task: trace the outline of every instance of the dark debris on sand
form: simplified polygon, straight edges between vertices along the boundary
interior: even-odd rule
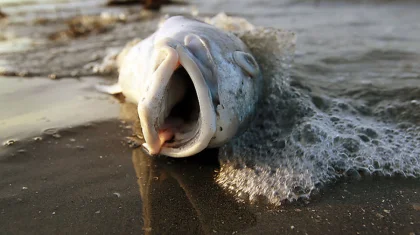
[[[164,5],[170,5],[174,4],[179,5],[183,5],[187,3],[183,2],[167,0],[109,0],[107,3],[108,7],[109,6],[132,5],[139,4],[143,5],[144,9],[153,10],[160,10],[160,8]]]
[[[88,16],[82,15],[84,16],[78,16],[67,21],[68,29],[54,33],[49,36],[49,39],[54,40],[67,39],[80,37],[85,36],[91,34],[97,34],[105,32],[109,30],[115,23],[120,22],[125,22],[126,18],[123,15],[119,17],[107,16],[109,17],[97,16]]]

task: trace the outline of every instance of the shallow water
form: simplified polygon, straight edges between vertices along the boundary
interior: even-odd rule
[[[56,81],[43,78],[18,79],[13,77],[0,77],[0,100],[5,101],[0,103],[0,109],[3,110],[0,114],[0,142],[4,143],[8,140],[13,140],[24,139],[30,136],[36,136],[49,129],[59,129],[84,124],[93,121],[97,121],[118,118],[120,110],[118,101],[104,94],[97,93],[93,85],[103,81],[103,79],[92,77],[81,80],[68,79],[61,81]]]
[[[217,151],[207,151],[192,159],[178,160],[164,158],[152,159],[137,149],[133,150],[128,145],[135,145],[131,122],[135,116],[135,108],[92,90],[92,84],[105,81],[114,75],[92,72],[92,67],[103,59],[110,49],[119,49],[134,37],[144,37],[154,30],[161,15],[150,15],[138,22],[119,22],[103,32],[89,33],[78,38],[54,42],[48,40],[49,34],[68,29],[64,18],[83,14],[98,14],[103,11],[129,16],[139,8],[105,8],[100,1],[89,1],[89,8],[80,9],[85,4],[80,1],[54,3],[50,1],[24,6],[9,3],[1,7],[10,16],[10,24],[4,28],[0,68],[1,73],[15,77],[0,77],[0,140],[18,140],[0,148],[0,224],[7,233],[96,233],[135,233],[158,234],[166,233],[207,234],[212,233],[235,234],[278,233],[319,234],[390,233],[407,234],[420,232],[419,196],[420,184],[418,179],[400,177],[367,176],[378,155],[382,161],[394,163],[388,151],[380,157],[372,144],[376,138],[380,147],[390,148],[396,144],[408,148],[395,155],[395,159],[406,159],[404,154],[411,154],[413,162],[408,169],[396,164],[389,172],[417,176],[419,157],[415,144],[420,116],[418,111],[420,62],[419,5],[409,1],[356,3],[320,1],[267,1],[253,2],[198,1],[187,7],[167,6],[162,11],[169,14],[198,12],[202,16],[212,16],[222,11],[245,17],[254,24],[291,30],[297,33],[296,56],[288,75],[282,76],[291,83],[276,97],[289,102],[272,101],[288,112],[272,113],[274,121],[296,116],[299,122],[283,123],[275,139],[288,135],[287,129],[302,136],[290,142],[291,150],[298,143],[317,154],[329,146],[315,143],[320,134],[345,136],[356,141],[338,139],[338,146],[330,146],[333,150],[344,144],[345,148],[372,154],[337,165],[336,158],[321,154],[306,161],[284,162],[269,156],[282,151],[267,152],[267,142],[256,142],[260,149],[247,145],[255,135],[236,143],[236,150],[223,149],[219,160]],[[306,186],[314,193],[309,201],[301,201],[276,207],[266,202],[278,204],[284,199],[307,193]],[[30,38],[43,43],[27,44],[11,48],[9,40]],[[55,22],[26,25],[41,15]],[[312,116],[288,106],[308,108],[318,115]],[[297,170],[286,181],[282,169]],[[317,163],[316,168],[295,168],[295,163],[301,166]],[[313,189],[317,184],[316,179],[323,181],[324,187]],[[277,142],[280,146],[270,145],[271,149],[284,148],[284,144]],[[269,139],[272,133],[263,132],[264,139]],[[264,174],[276,167],[274,174]],[[62,78],[53,82],[47,77]],[[356,171],[344,171],[355,166]],[[304,188],[300,182],[309,182]],[[15,76],[30,76],[24,79]]]

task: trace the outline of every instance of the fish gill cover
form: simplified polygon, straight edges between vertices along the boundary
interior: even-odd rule
[[[272,28],[255,27],[243,18],[229,17],[222,13],[204,21],[238,35],[248,46],[259,63],[265,80],[265,95],[260,103],[257,117],[246,133],[220,149],[219,159],[222,168],[215,179],[221,186],[236,194],[239,198],[252,201],[262,197],[271,203],[279,205],[284,201],[307,197],[321,186],[347,175],[358,175],[360,171],[388,176],[401,175],[412,177],[420,177],[420,127],[410,123],[398,123],[393,115],[386,108],[378,107],[373,110],[366,110],[363,104],[359,104],[357,100],[315,96],[304,90],[289,85],[289,75],[293,57],[296,39],[294,33]]]

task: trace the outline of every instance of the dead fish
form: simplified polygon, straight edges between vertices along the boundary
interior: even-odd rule
[[[166,20],[155,33],[133,46],[120,61],[118,83],[113,86],[99,88],[103,91],[110,93],[122,92],[128,101],[138,104],[138,113],[145,141],[143,146],[151,155],[160,154],[173,157],[186,157],[191,156],[207,148],[219,147],[245,131],[255,115],[258,101],[262,91],[262,77],[259,66],[247,47],[239,38],[232,34],[200,21],[181,16],[175,16]]]

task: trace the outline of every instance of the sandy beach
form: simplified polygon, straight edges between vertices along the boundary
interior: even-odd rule
[[[155,30],[161,18],[166,14],[191,14],[197,11],[203,16],[211,16],[235,7],[235,3],[196,2],[188,5],[167,5],[159,12],[142,11],[140,5],[106,6],[104,1],[29,1],[25,4],[10,0],[5,0],[0,7],[7,17],[0,19],[0,177],[0,234],[400,234],[411,235],[420,234],[420,181],[416,177],[369,175],[359,172],[323,186],[307,200],[300,200],[279,206],[271,205],[263,198],[251,203],[215,182],[221,168],[217,149],[208,150],[188,159],[174,159],[160,156],[153,159],[136,146],[142,141],[135,106],[124,102],[122,98],[98,93],[93,86],[99,83],[111,84],[116,81],[115,71],[100,66],[110,52],[119,50],[132,39],[146,37]],[[301,35],[297,43],[295,62],[291,72],[291,83],[294,88],[313,93],[363,100],[372,105],[384,100],[401,102],[400,110],[393,118],[418,125],[420,116],[416,106],[404,106],[404,102],[419,99],[420,53],[418,26],[414,23],[420,5],[407,1],[395,3],[370,2],[366,3],[291,2],[256,4],[246,1],[236,10],[231,10],[230,14],[245,17],[255,24],[290,29]],[[372,38],[390,47],[387,53],[380,53],[371,48]],[[353,38],[353,45],[344,40],[352,30],[358,35],[366,34],[369,39]],[[375,27],[383,27],[381,38],[374,33]],[[408,49],[410,53],[400,53],[394,48]],[[335,23],[328,21],[328,14],[334,15]],[[351,73],[352,80],[341,79]],[[357,16],[361,11],[365,13],[362,18]],[[384,27],[393,21],[395,26]],[[278,18],[271,21],[270,14]],[[347,43],[347,49],[340,48]]]

